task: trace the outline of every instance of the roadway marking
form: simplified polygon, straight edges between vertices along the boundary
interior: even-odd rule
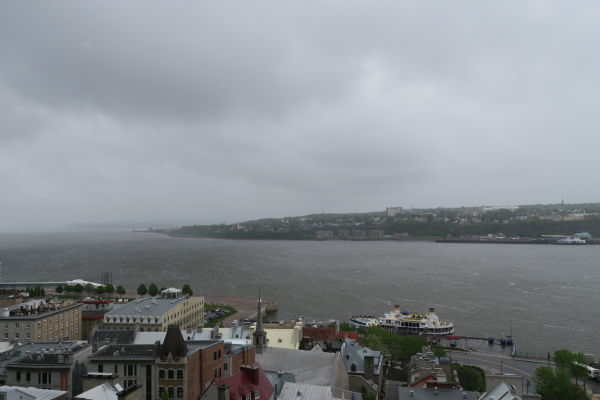
[[[511,366],[506,364],[507,363],[500,363],[500,362],[473,357],[459,356],[459,358],[469,359],[472,360],[481,361],[487,363],[495,364],[500,365],[504,368],[508,368],[519,372],[529,377],[533,378],[533,375],[528,372],[527,372],[516,367]]]

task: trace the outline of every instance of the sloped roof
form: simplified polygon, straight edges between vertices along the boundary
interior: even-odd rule
[[[242,400],[248,395],[258,390],[260,394],[260,398],[269,399],[274,391],[274,387],[259,363],[255,363],[250,366],[242,366],[239,372],[226,378],[219,378],[215,380],[218,385],[227,385],[230,389],[230,400]]]
[[[283,371],[291,373],[295,376],[296,382],[320,385],[327,385],[344,389],[348,387],[349,378],[339,353],[332,353],[268,347],[262,354],[257,354],[255,359],[266,369],[272,371]]]
[[[341,350],[342,359],[347,370],[358,373],[364,373],[364,356],[372,356],[374,360],[375,373],[378,374],[379,364],[381,357],[381,352],[373,350],[367,347],[362,346],[352,339],[345,339],[342,345]],[[352,367],[354,365],[354,370]]]
[[[505,382],[503,381],[498,384],[491,390],[483,394],[480,398],[480,400],[496,399],[509,400],[522,400],[517,394],[511,394],[511,387]]]
[[[87,391],[75,396],[75,399],[96,400],[118,400],[117,392],[119,391],[106,382],[103,383],[94,387]]]
[[[166,335],[161,347],[161,355],[164,357],[168,356],[169,352],[174,357],[178,358],[182,358],[186,356],[188,352],[188,348],[179,329],[176,325],[170,325],[167,330]]]
[[[25,394],[25,395],[33,397],[36,400],[51,400],[59,398],[63,396],[68,392],[65,391],[53,390],[30,387],[9,386],[5,385],[6,386],[0,386],[0,392],[7,393],[17,391]]]

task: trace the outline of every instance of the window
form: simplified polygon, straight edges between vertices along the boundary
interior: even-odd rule
[[[221,350],[219,350],[218,353],[218,359],[222,358],[221,357]]]
[[[27,371],[29,372],[26,372],[26,381],[29,382],[31,381],[31,372]]]
[[[19,381],[21,380],[21,371],[17,371],[16,374],[16,380]]]
[[[164,369],[160,369],[159,372],[159,379],[164,379],[165,377],[165,371]]]
[[[228,367],[228,363],[224,363],[224,370],[227,371]]]
[[[169,387],[168,390],[168,394],[170,398],[173,398],[175,394],[175,391],[173,387]]]
[[[7,329],[9,328],[9,324],[7,323],[5,323],[4,328]]]
[[[10,333],[6,332],[4,334],[4,339],[8,340],[9,338],[9,334]]]
[[[213,355],[213,360],[217,360],[217,352],[214,352]]]
[[[26,332],[26,339],[30,339],[30,332]]]
[[[170,369],[168,371],[168,379],[174,379],[174,370]]]
[[[18,328],[20,327],[20,323],[19,322],[15,322],[15,327]]]
[[[99,364],[98,367],[98,372],[102,372],[100,373],[104,372],[103,364]]]
[[[20,338],[20,334],[21,333],[17,332],[15,334],[15,339],[19,339]]]
[[[178,387],[177,390],[177,398],[183,398],[183,387]]]
[[[165,392],[165,388],[162,386],[160,386],[159,389],[159,397],[161,397],[162,398]]]
[[[177,379],[184,379],[184,373],[182,369],[178,369],[177,372]]]
[[[118,372],[118,368],[117,370],[118,367],[116,363],[114,366],[114,374],[117,374]]]

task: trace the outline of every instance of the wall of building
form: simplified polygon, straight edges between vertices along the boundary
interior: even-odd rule
[[[75,305],[48,313],[32,314],[26,318],[4,317],[0,317],[0,328],[2,332],[0,335],[0,340],[4,341],[15,340],[23,342],[45,342],[69,340],[81,340],[81,305]]]

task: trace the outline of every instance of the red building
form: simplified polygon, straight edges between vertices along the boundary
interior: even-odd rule
[[[93,335],[95,329],[101,327],[106,312],[112,310],[113,301],[104,299],[86,299],[79,302],[83,304],[82,311],[82,332],[81,330],[82,340],[89,340]]]
[[[242,366],[239,372],[227,378],[220,378],[215,381],[219,394],[218,398],[222,398],[226,400],[268,399],[272,396],[274,389],[267,376],[261,367],[259,363],[253,363],[255,364]]]

